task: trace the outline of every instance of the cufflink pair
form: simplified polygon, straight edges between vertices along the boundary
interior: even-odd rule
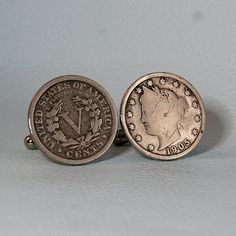
[[[59,77],[52,80],[43,85],[36,93],[32,99],[29,109],[28,118],[28,122],[30,134],[25,139],[25,144],[28,149],[39,149],[47,155],[51,160],[62,164],[77,165],[88,163],[100,157],[106,152],[113,142],[119,146],[128,141],[137,149],[148,157],[155,159],[167,160],[176,159],[183,156],[191,151],[199,142],[203,134],[205,126],[205,110],[201,97],[193,86],[183,78],[171,73],[159,72],[145,75],[140,78],[131,85],[124,94],[121,104],[120,111],[120,118],[122,129],[117,132],[118,126],[118,117],[115,105],[111,97],[103,87],[94,81],[85,77],[74,75],[68,75]]]

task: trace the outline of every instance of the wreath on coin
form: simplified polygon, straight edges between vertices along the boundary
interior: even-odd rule
[[[90,126],[86,135],[79,136],[79,137],[75,139],[70,137],[67,137],[60,128],[59,119],[62,113],[62,109],[63,103],[61,100],[54,105],[50,111],[46,113],[46,120],[47,128],[48,132],[52,133],[52,137],[56,140],[58,144],[63,147],[67,147],[73,149],[80,149],[88,146],[97,139],[100,134],[102,122],[100,109],[96,103],[93,103],[92,99],[90,99],[80,98],[77,94],[76,96],[72,98],[72,100],[78,107],[79,108],[83,107],[85,111],[89,113],[89,117],[91,118]],[[61,147],[59,149],[60,153],[62,151]]]

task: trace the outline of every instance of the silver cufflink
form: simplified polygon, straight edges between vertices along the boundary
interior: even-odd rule
[[[117,112],[113,101],[111,97],[101,85],[90,79],[81,76],[71,75],[67,75],[53,79],[42,86],[36,93],[32,99],[29,109],[28,120],[30,135],[25,138],[25,143],[26,147],[32,150],[38,148],[48,156],[52,160],[59,163],[73,165],[78,165],[88,163],[98,158],[105,153],[114,141],[117,130]]]

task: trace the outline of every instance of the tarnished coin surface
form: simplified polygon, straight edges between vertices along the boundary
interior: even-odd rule
[[[101,156],[111,145],[115,137],[117,129],[117,114],[115,106],[112,99],[103,87],[92,80],[84,77],[71,75],[56,78],[50,81],[41,87],[34,96],[30,105],[28,118],[30,133],[35,145],[45,153],[52,160],[60,163],[74,165],[84,164],[94,160]]]
[[[132,84],[124,95],[121,105],[121,122],[124,130],[130,142],[140,151],[150,157],[156,159],[169,160],[178,158],[190,152],[199,142],[203,134],[205,125],[205,112],[203,103],[201,97],[193,86],[183,78],[174,74],[161,72],[163,73],[153,73],[145,75]]]

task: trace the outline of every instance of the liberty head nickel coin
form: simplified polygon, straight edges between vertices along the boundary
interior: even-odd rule
[[[115,137],[117,129],[117,112],[113,100],[103,87],[92,80],[81,76],[71,75],[67,75],[56,78],[48,82],[39,89],[33,98],[29,108],[29,115],[28,119],[30,134],[36,146],[48,156],[52,160],[63,164],[76,165],[84,164],[92,161],[104,154],[111,145]]]
[[[132,145],[150,158],[166,160],[176,159],[183,156],[193,150],[199,142],[203,134],[205,126],[205,112],[202,100],[195,88],[188,82],[179,76],[169,73],[152,73],[143,76],[131,85],[125,94],[122,101],[121,108],[121,121],[124,131]]]

